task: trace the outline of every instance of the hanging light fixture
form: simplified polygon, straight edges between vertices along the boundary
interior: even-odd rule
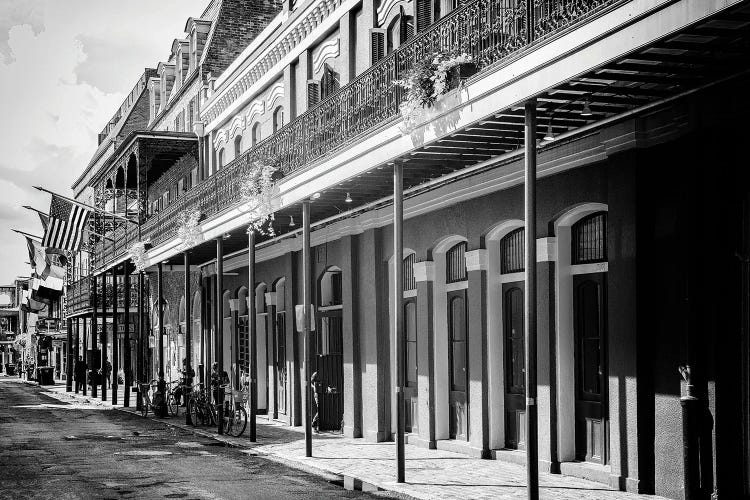
[[[295,224],[293,216],[290,216],[289,228],[290,227],[294,227],[296,226],[296,222]]]
[[[587,96],[584,102],[584,106],[580,114],[581,116],[585,117],[592,116],[592,112],[590,108],[589,102],[589,98]]]
[[[552,118],[550,117],[548,124],[547,131],[543,139],[546,141],[551,141],[555,139],[553,132],[552,123]]]
[[[320,192],[316,192],[312,194],[311,199],[312,200],[316,200],[320,198],[321,194]]]
[[[349,192],[347,192],[346,197],[344,201],[347,203],[352,203],[353,201],[351,197]]]

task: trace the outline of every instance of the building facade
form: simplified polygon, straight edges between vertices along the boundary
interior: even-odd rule
[[[392,440],[396,429],[397,386],[402,378],[408,443],[491,459],[525,463],[527,394],[526,384],[524,166],[532,156],[537,163],[535,241],[538,442],[540,469],[597,480],[618,489],[682,498],[687,486],[721,499],[750,496],[750,404],[748,184],[742,159],[748,61],[747,27],[750,5],[742,1],[543,0],[533,4],[503,0],[441,1],[313,0],[279,3],[214,0],[200,18],[187,20],[186,38],[175,40],[169,60],[146,72],[101,139],[100,151],[73,188],[113,216],[98,215],[101,238],[95,237],[67,297],[75,331],[113,322],[112,334],[86,340],[89,349],[109,349],[129,381],[176,376],[186,356],[204,379],[214,360],[239,381],[250,369],[250,330],[256,330],[258,409],[270,419],[303,426],[308,391],[307,370],[317,374],[319,428],[370,441]],[[254,233],[254,282],[249,282],[248,227],[254,216],[243,184],[266,165],[274,169],[272,234]],[[461,57],[445,92],[424,109],[404,107],[410,96],[396,81],[415,77],[412,68]],[[403,261],[396,262],[394,219],[394,183],[403,182]],[[298,310],[308,285],[315,313],[308,356]],[[302,219],[309,206],[311,258],[305,269]],[[701,458],[683,461],[686,446]],[[403,316],[403,335],[398,335],[396,317]]]

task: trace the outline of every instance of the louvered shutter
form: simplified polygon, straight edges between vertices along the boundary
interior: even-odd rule
[[[418,33],[423,31],[433,23],[433,13],[432,9],[434,0],[416,0],[416,27]]]
[[[403,6],[400,6],[399,23],[399,45],[404,43],[410,36],[408,25],[408,19],[405,13]]]
[[[307,85],[308,108],[313,106],[320,102],[320,82],[316,80],[308,80]]]
[[[370,29],[371,37],[371,64],[374,65],[385,56],[385,30],[379,29]]]

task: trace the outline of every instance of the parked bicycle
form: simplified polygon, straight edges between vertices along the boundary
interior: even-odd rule
[[[248,400],[247,393],[240,390],[230,389],[229,394],[225,399],[224,418],[224,433],[234,437],[240,437],[245,431],[247,424],[247,413],[244,407]]]
[[[143,417],[147,416],[149,409],[156,415],[160,415],[160,407],[166,403],[170,416],[178,416],[178,407],[172,387],[176,383],[170,383],[166,388],[166,394],[162,394],[158,389],[158,382],[155,378],[148,383],[139,383],[139,389],[142,395],[142,400],[141,413]],[[153,400],[150,394],[153,393]]]
[[[208,393],[203,384],[198,384],[193,387],[188,400],[187,407],[191,420],[193,426],[204,425],[216,425],[216,409],[214,405],[211,401]]]

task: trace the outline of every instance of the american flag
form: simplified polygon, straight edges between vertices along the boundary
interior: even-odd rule
[[[49,214],[49,221],[43,238],[42,245],[51,248],[76,252],[79,250],[83,237],[83,231],[90,215],[90,211],[77,204],[74,204],[60,197],[53,194]]]

